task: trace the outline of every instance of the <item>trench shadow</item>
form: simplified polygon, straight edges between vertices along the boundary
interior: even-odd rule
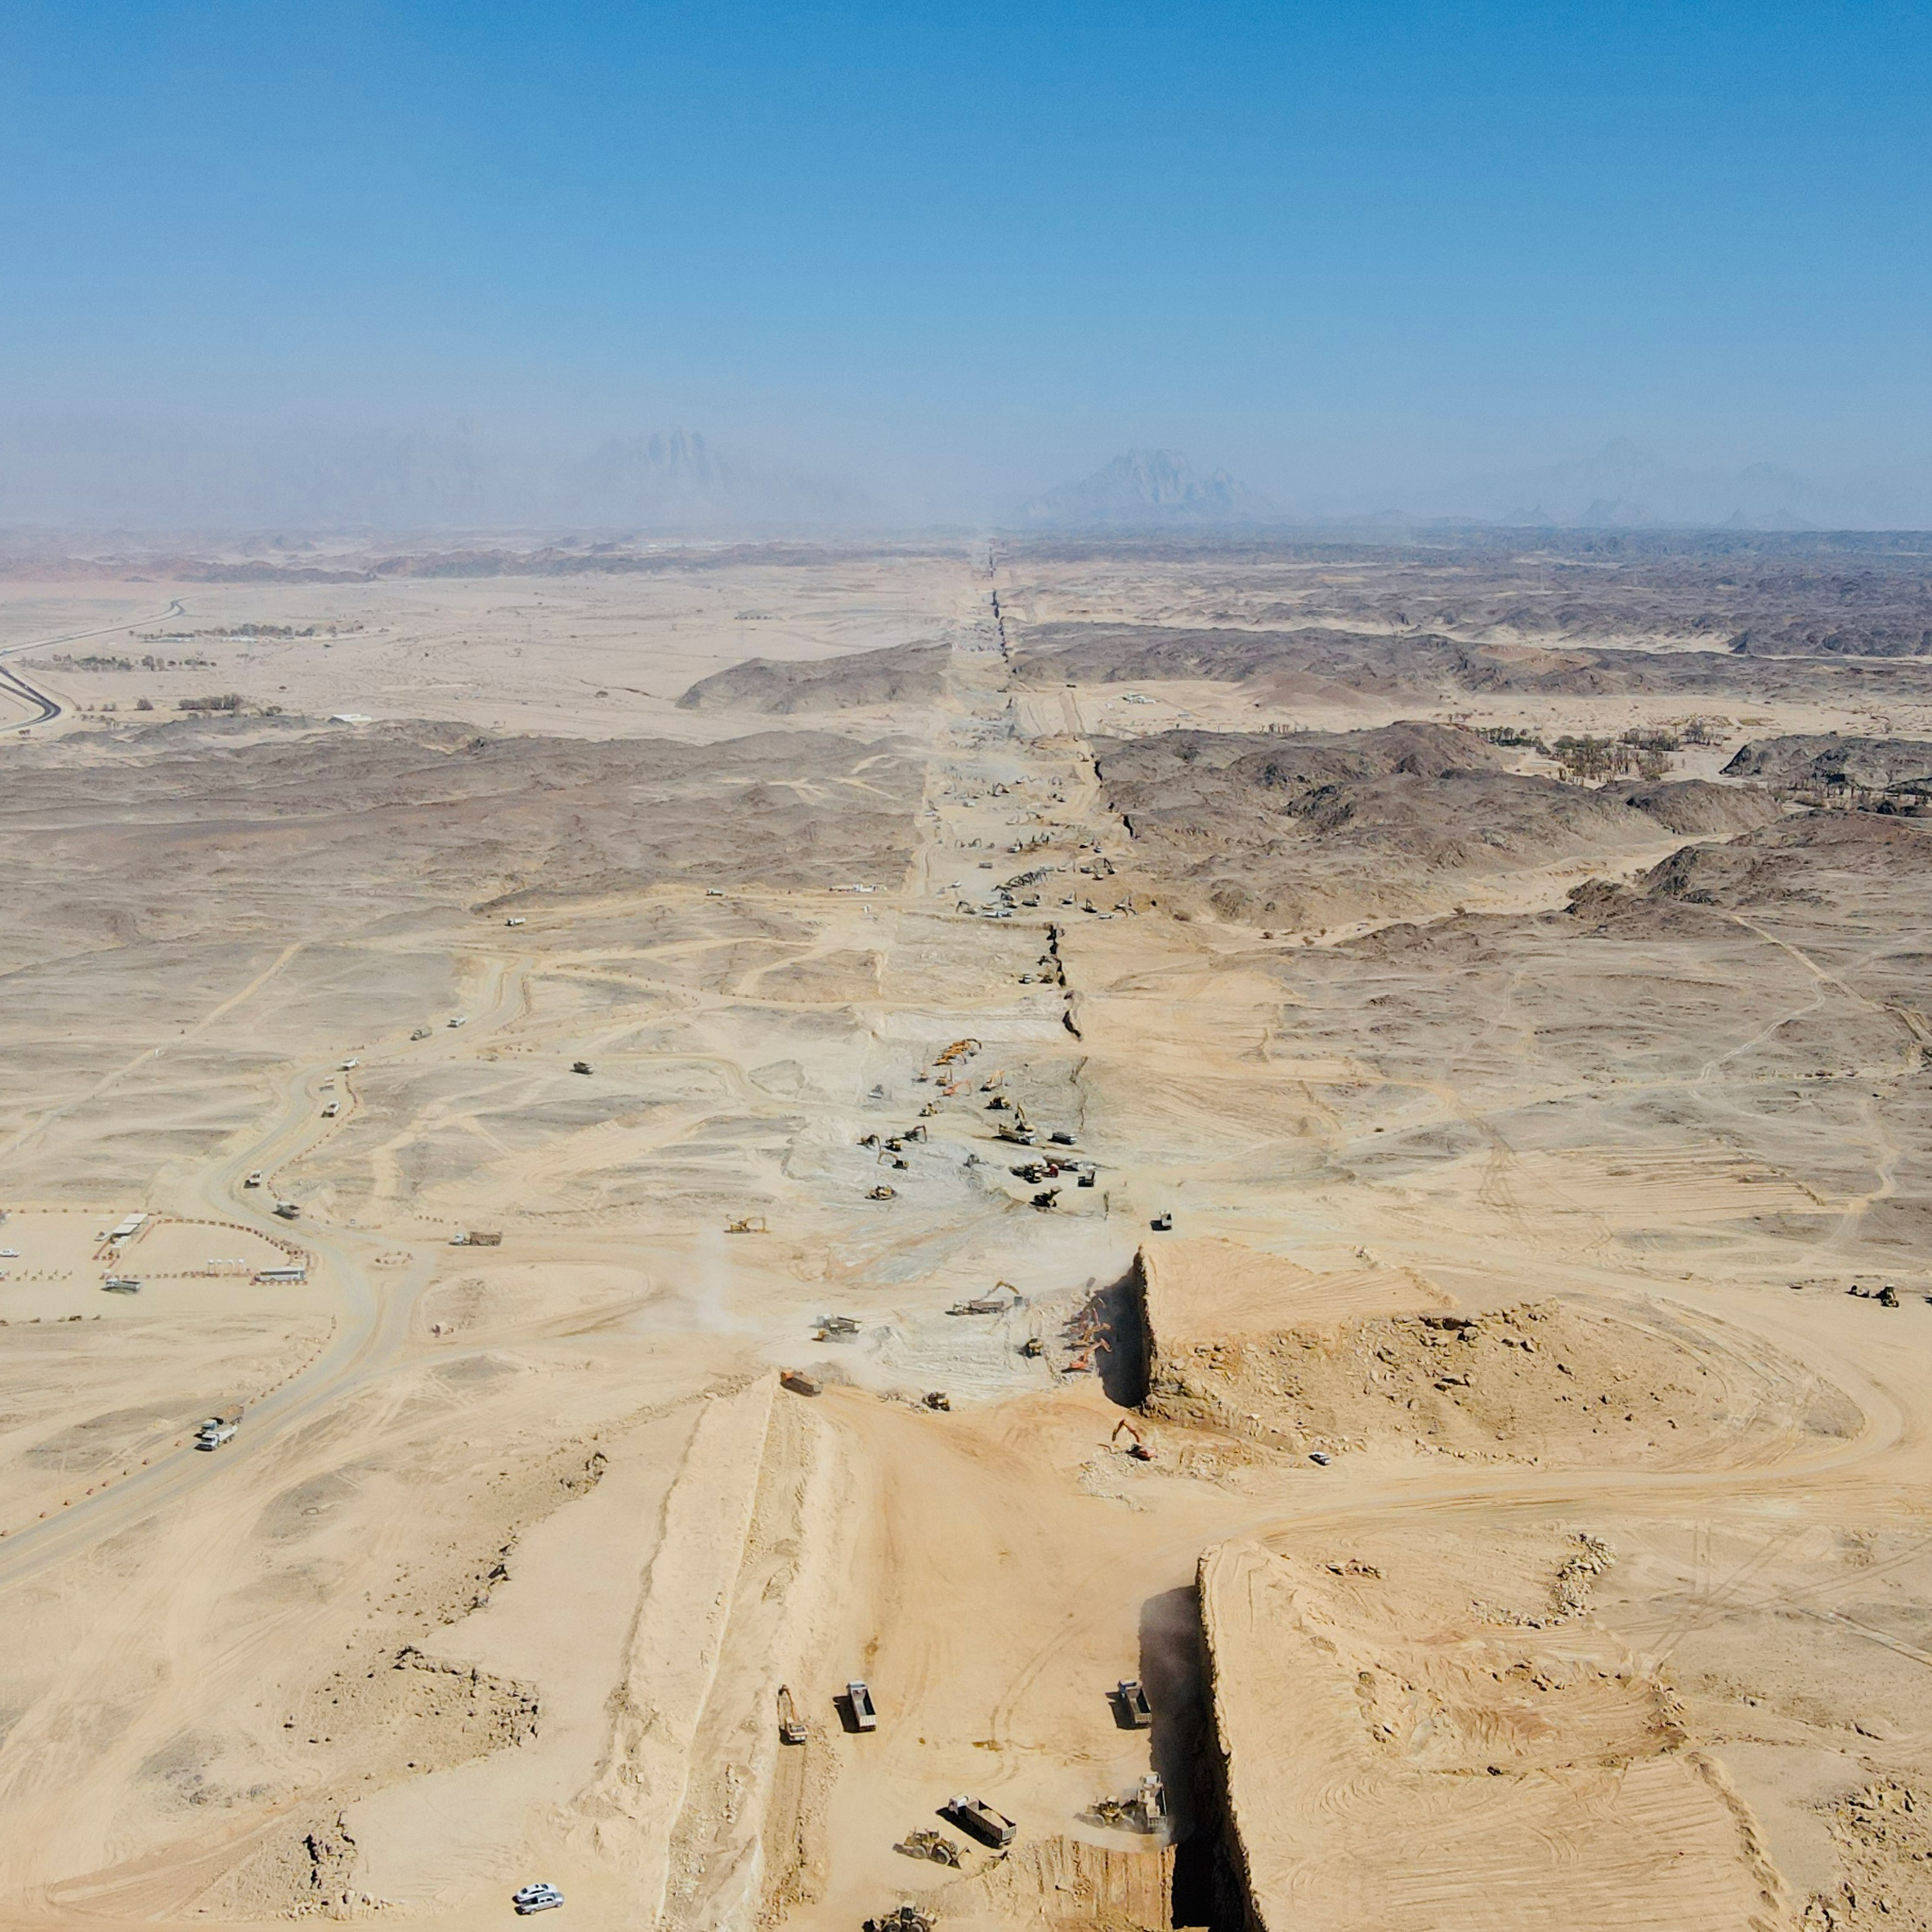
[[[1136,1262],[1118,1281],[1095,1292],[1088,1307],[1097,1317],[1098,1375],[1107,1399],[1124,1408],[1138,1409],[1148,1394],[1149,1353],[1142,1306],[1138,1265]]]
[[[1161,1593],[1143,1601],[1139,1622],[1140,1677],[1152,1711],[1149,1758],[1166,1788],[1175,1857],[1170,1901],[1170,1922],[1175,1928],[1220,1928],[1224,1915],[1217,1909],[1223,1890],[1217,1877],[1220,1846],[1219,1784],[1208,1699],[1206,1661],[1196,1590],[1191,1585]]]

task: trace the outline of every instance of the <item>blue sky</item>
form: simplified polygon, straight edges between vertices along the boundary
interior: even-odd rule
[[[0,36],[0,412],[96,409],[234,422],[475,423],[486,436],[561,447],[682,422],[775,454],[965,495],[1050,482],[1130,444],[1169,443],[1277,489],[1317,476],[1344,485],[1563,458],[1627,433],[1683,461],[1856,467],[1922,458],[1931,427],[1932,9],[1884,6],[906,5],[386,4],[378,0],[187,5],[11,0]]]

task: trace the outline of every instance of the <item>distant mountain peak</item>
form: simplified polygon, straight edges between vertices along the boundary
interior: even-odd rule
[[[1201,526],[1268,521],[1279,514],[1267,499],[1222,470],[1203,474],[1183,454],[1156,449],[1129,450],[1082,480],[1058,486],[1023,505],[1021,517],[1029,524],[1059,528]]]

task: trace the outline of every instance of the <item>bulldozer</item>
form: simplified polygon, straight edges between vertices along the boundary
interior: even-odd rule
[[[942,1833],[927,1828],[919,1828],[910,1831],[903,1840],[895,1844],[894,1850],[912,1858],[927,1859],[957,1869],[962,1865],[961,1846]]]
[[[909,1901],[891,1910],[864,1921],[864,1932],[934,1932],[932,1918]]]

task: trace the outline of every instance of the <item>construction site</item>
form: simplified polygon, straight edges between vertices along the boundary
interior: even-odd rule
[[[8,921],[0,1147],[0,1922],[79,1932],[367,1921],[466,1932],[541,1912],[597,1932],[1541,1932],[1579,1926],[1768,1932],[1932,1927],[1932,1562],[1922,1461],[1932,1415],[1931,660],[1905,651],[1733,649],[1751,562],[1398,551],[1026,543],[586,552],[390,557],[343,541],[325,570],[219,551],[15,562],[0,584]],[[196,639],[192,671],[145,651],[161,633]]]

